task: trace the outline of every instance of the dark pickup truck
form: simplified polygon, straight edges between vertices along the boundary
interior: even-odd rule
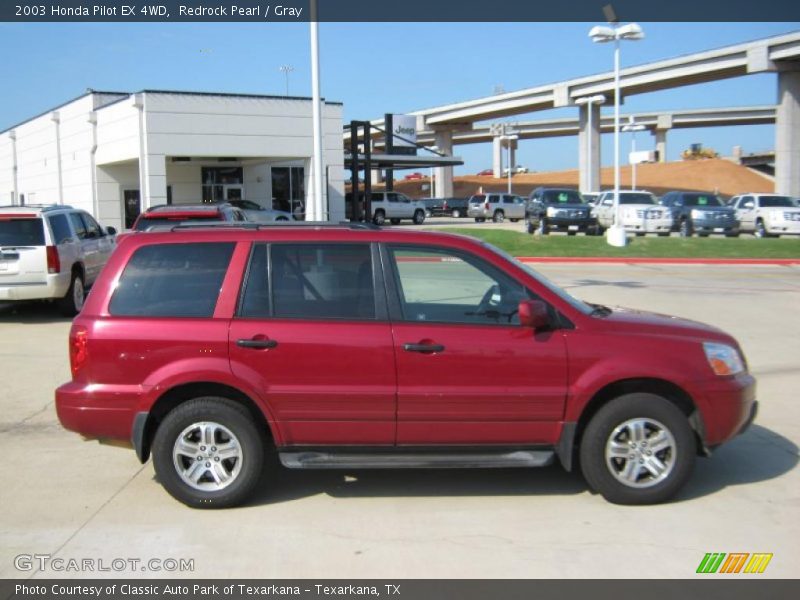
[[[448,197],[446,198],[424,198],[422,201],[426,208],[427,216],[437,217],[441,216],[445,216],[457,218],[466,217],[468,206],[468,198]]]
[[[525,219],[527,233],[538,233],[545,235],[552,231],[566,231],[570,236],[580,232],[591,234],[597,233],[597,220],[592,215],[591,206],[585,203],[579,192],[573,189],[551,188],[538,187],[531,192]]]
[[[694,232],[703,237],[713,233],[720,233],[728,237],[735,237],[739,235],[740,229],[740,224],[732,207],[725,206],[719,198],[712,193],[689,191],[673,191],[667,193],[661,198],[660,203],[671,211],[673,219],[673,230],[679,232],[682,237],[691,237]]]

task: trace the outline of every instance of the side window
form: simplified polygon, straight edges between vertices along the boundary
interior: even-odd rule
[[[739,207],[741,208],[750,209],[755,207],[755,202],[753,196],[741,196]]]
[[[398,195],[395,193],[387,193],[387,198],[388,202],[394,203],[398,202]]]
[[[87,231],[84,223],[79,214],[75,212],[71,212],[69,215],[70,222],[71,222],[76,235],[79,240],[87,239]]]
[[[86,231],[86,238],[98,238],[102,236],[102,231],[98,223],[89,214],[85,213],[80,213],[80,217],[81,217],[84,223]]]
[[[226,242],[209,243],[156,244],[139,248],[131,257],[120,278],[109,306],[110,314],[117,316],[188,317],[212,317],[235,244]]]
[[[503,198],[503,204],[514,204],[514,200],[512,196],[504,195]]]
[[[370,245],[363,244],[272,244],[270,252],[272,283],[272,313],[274,317],[324,319],[375,319],[375,299]]]
[[[396,274],[396,279],[404,321],[497,325],[518,324],[518,306],[520,301],[529,297],[523,286],[490,265],[477,258],[446,250],[402,247],[390,247]]]
[[[59,214],[47,217],[49,222],[54,244],[59,245],[73,237],[65,214]]]
[[[271,315],[267,251],[267,244],[254,244],[252,249],[243,292],[239,309],[239,316],[253,318],[267,318]]]

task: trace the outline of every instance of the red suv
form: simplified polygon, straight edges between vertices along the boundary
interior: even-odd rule
[[[688,480],[695,458],[743,431],[756,414],[755,386],[738,343],[728,334],[706,325],[660,315],[613,309],[577,300],[499,250],[469,237],[359,225],[265,226],[243,224],[239,227],[185,226],[128,236],[120,243],[73,324],[69,340],[72,380],[56,390],[57,412],[64,427],[94,439],[129,441],[143,463],[152,454],[158,479],[176,499],[195,507],[226,507],[243,502],[260,482],[266,449],[273,446],[287,468],[532,467],[559,461],[568,471],[579,464],[590,486],[614,503],[643,504],[667,500]]]
[[[247,221],[244,212],[239,208],[227,203],[217,203],[219,204],[171,205],[163,205],[153,206],[138,216],[131,229],[135,231],[140,231],[161,225],[174,225],[182,222],[237,221]]]

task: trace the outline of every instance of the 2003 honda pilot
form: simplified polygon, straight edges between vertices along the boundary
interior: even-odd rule
[[[57,411],[63,426],[93,439],[129,441],[143,463],[152,454],[158,479],[172,496],[192,507],[226,507],[244,502],[260,482],[267,448],[274,447],[287,468],[535,467],[558,460],[567,470],[579,465],[589,485],[615,504],[648,504],[670,499],[689,478],[695,458],[741,432],[755,416],[755,386],[738,343],[729,335],[710,326],[671,317],[588,304],[574,298],[492,246],[467,237],[360,225],[280,226],[240,224],[216,227],[198,224],[141,233],[122,240],[70,330],[71,381],[56,390]]]

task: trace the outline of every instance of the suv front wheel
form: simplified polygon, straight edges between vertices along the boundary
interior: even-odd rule
[[[158,480],[173,497],[189,506],[199,508],[224,508],[241,504],[254,491],[260,480],[264,458],[264,441],[246,408],[228,399],[219,397],[201,397],[180,405],[168,414],[157,429],[152,446],[154,466]]]
[[[599,409],[587,426],[580,447],[580,459],[582,471],[589,485],[610,502],[631,505],[655,504],[668,500],[684,485],[691,473],[696,452],[696,442],[687,418],[675,405],[658,395],[647,393],[633,393],[618,397]]]

